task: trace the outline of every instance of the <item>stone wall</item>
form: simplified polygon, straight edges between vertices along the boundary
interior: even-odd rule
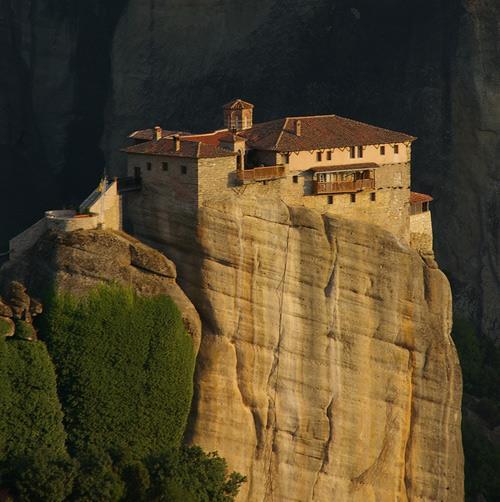
[[[79,230],[89,230],[97,228],[99,222],[99,218],[97,214],[83,215],[77,215],[75,210],[54,210],[46,212],[44,217],[17,236],[10,240],[9,245],[9,260],[17,259],[21,255],[33,247],[43,234],[48,230],[52,230],[68,232]]]
[[[99,223],[103,224],[104,228],[107,228],[115,230],[121,230],[122,226],[122,216],[121,197],[118,192],[117,182],[114,180],[104,194],[104,215],[100,215],[99,219]],[[91,206],[88,209],[90,213],[100,214],[103,208],[102,207],[101,197],[99,197],[97,201]]]
[[[363,146],[363,157],[358,157],[357,145],[355,158],[350,158],[350,148],[348,147],[310,151],[292,152],[290,155],[288,167],[291,171],[309,169],[307,168],[334,165],[346,165],[362,163],[391,164],[403,163],[411,161],[411,145],[398,143],[399,151],[395,154],[392,144],[385,144],[385,154],[381,155],[380,145],[369,145]],[[322,160],[318,162],[317,157],[317,151],[322,151]],[[327,160],[326,151],[332,152],[332,160]]]
[[[209,200],[216,200],[228,194],[228,188],[241,197],[268,197],[282,199],[286,204],[302,206],[318,210],[319,212],[342,216],[378,225],[390,231],[408,243],[410,238],[409,231],[410,163],[385,164],[375,170],[375,202],[371,198],[371,191],[358,192],[353,203],[350,194],[334,194],[330,200],[328,195],[313,195],[311,173],[289,173],[285,178],[236,186],[236,175],[234,171],[234,159],[201,159],[199,166],[199,201],[200,205]],[[297,176],[295,183],[293,176]],[[330,205],[329,200],[334,201]]]
[[[198,208],[198,159],[139,155],[128,155],[128,175],[133,176],[135,166],[141,167],[142,187],[140,191],[126,193],[123,197],[124,227],[126,231],[140,238],[147,243],[163,244],[162,250],[168,249],[174,262],[178,255],[177,252],[185,252],[194,246]],[[163,162],[168,162],[168,169],[164,171]],[[182,166],[186,166],[186,174],[182,174]],[[151,163],[151,170],[147,169],[147,162]]]
[[[311,172],[288,172],[285,178],[241,185],[236,178],[236,158],[230,157],[203,159],[194,159],[141,155],[128,155],[128,175],[134,175],[135,167],[141,167],[142,189],[138,192],[127,193],[124,208],[127,230],[151,245],[162,245],[161,249],[175,260],[193,246],[199,236],[198,219],[199,209],[208,202],[217,200],[233,194],[242,200],[251,199],[258,205],[262,199],[277,199],[291,205],[314,209],[323,214],[337,215],[364,222],[378,225],[396,235],[406,244],[410,243],[409,221],[410,163],[388,164],[377,167],[375,175],[375,190],[358,192],[352,200],[351,194],[313,195]],[[182,166],[186,166],[186,174],[182,170]],[[371,199],[374,192],[375,200]],[[147,168],[149,162],[152,168]]]
[[[140,167],[142,180],[142,197],[147,198],[157,198],[160,209],[168,207],[176,212],[180,211],[194,215],[198,206],[198,159],[175,157],[167,157],[152,155],[138,155],[128,154],[128,176],[134,176],[135,167]],[[152,168],[148,170],[148,162]],[[187,169],[183,175],[183,167]]]
[[[45,218],[43,218],[17,236],[10,240],[9,245],[9,259],[14,259],[30,249],[47,229],[47,222]]]
[[[429,253],[433,254],[433,242],[432,219],[430,211],[414,214],[410,216],[410,237],[411,247],[422,253]]]
[[[75,211],[69,210],[57,210],[55,211],[47,211],[45,218],[47,223],[47,229],[59,231],[70,232],[78,230],[89,230],[97,228],[99,221],[99,217],[97,214],[81,215],[77,215]]]
[[[230,191],[239,190],[236,174],[236,157],[221,157],[223,158],[201,159],[199,161],[198,181],[199,201],[200,207],[204,201],[226,194]]]

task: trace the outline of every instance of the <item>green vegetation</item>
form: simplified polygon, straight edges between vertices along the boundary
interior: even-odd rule
[[[195,447],[191,448],[183,448],[176,451],[172,450],[153,460],[150,464],[151,487],[147,494],[146,500],[163,501],[167,502],[172,500],[188,502],[229,502],[237,495],[240,485],[246,480],[242,475],[233,472],[230,476],[226,476],[227,468],[226,462],[215,453],[207,455],[200,448]]]
[[[64,477],[60,476],[59,467],[70,462],[65,447],[66,436],[63,426],[63,416],[56,390],[56,378],[53,366],[44,344],[37,342],[29,342],[0,338],[0,477],[4,485],[16,490],[20,500],[61,501],[65,495]],[[70,479],[72,470],[70,466],[68,470]],[[48,484],[49,479],[54,482]]]
[[[471,323],[462,319],[454,319],[453,337],[459,354],[464,384],[463,416],[462,427],[465,461],[465,482],[466,500],[477,500],[478,496],[482,494],[483,500],[490,502],[500,500],[500,479],[498,475],[500,471],[500,448],[490,441],[488,437],[488,431],[500,426],[500,351],[489,338],[479,336]]]
[[[36,333],[32,325],[25,321],[19,320],[15,322],[15,337],[25,340],[34,340],[36,337]]]
[[[192,380],[195,360],[191,339],[186,332],[178,308],[165,295],[147,299],[118,286],[106,286],[79,300],[67,295],[54,295],[47,301],[40,331],[42,342],[26,341],[33,333],[31,325],[17,322],[15,339],[0,338],[0,488],[8,490],[15,500],[49,502],[82,501],[204,501],[231,502],[245,479],[237,473],[228,473],[225,461],[214,453],[207,454],[197,447],[188,448],[181,445],[192,397]]]
[[[11,325],[5,320],[1,318],[0,319],[0,337],[5,337],[9,332],[11,328]]]
[[[41,343],[29,343],[19,340],[8,340],[0,338],[0,455],[2,460],[7,461],[20,457],[24,457],[39,449],[47,452],[47,456],[64,456],[66,435],[63,426],[63,416],[56,390],[56,375],[45,346]]]
[[[190,336],[186,333],[179,311],[171,299],[165,296],[150,298],[141,297],[128,290],[117,287],[103,287],[79,301],[67,296],[57,296],[51,302],[42,332],[58,372],[59,394],[62,402],[69,439],[68,445],[72,454],[78,454],[88,448],[115,450],[128,448],[138,459],[179,445],[184,432],[192,398],[192,383],[195,357]]]

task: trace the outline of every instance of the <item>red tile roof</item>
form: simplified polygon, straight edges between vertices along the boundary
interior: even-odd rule
[[[176,151],[175,148],[174,140],[169,138],[164,138],[157,141],[150,141],[131,146],[122,150],[127,153],[154,155],[194,158],[213,158],[233,156],[238,154],[218,147],[213,145],[195,141],[180,139],[180,149]]]
[[[235,99],[230,102],[224,105],[223,108],[226,109],[253,109],[254,105],[248,102],[244,101],[240,99]]]
[[[389,130],[334,115],[326,115],[322,116],[300,117],[290,117],[257,124],[250,128],[237,133],[246,138],[251,148],[284,152],[311,150],[326,148],[345,147],[360,145],[372,145],[411,142],[417,138],[406,134]],[[296,120],[301,120],[301,135],[297,136],[295,130]]]
[[[413,204],[427,202],[431,202],[433,199],[433,197],[429,195],[415,192],[411,192],[410,197],[410,203]]]
[[[311,168],[308,170],[315,172],[329,172],[338,171],[361,170],[374,169],[379,167],[379,165],[375,163],[359,163],[355,164],[345,165],[340,165],[320,166]]]
[[[184,139],[194,141],[199,141],[208,144],[216,146],[220,145],[218,141],[226,139],[226,135],[228,138],[232,133],[226,129],[220,130],[209,133],[200,134],[192,135],[187,135],[182,138]],[[245,138],[240,138],[243,140]]]
[[[151,129],[140,130],[132,132],[128,137],[133,139],[146,140],[150,141],[155,139],[155,128],[149,128]],[[186,132],[170,130],[166,130],[162,129],[162,137],[169,137],[175,134],[184,135],[190,134]]]

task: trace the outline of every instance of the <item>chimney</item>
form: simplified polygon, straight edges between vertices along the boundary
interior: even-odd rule
[[[155,140],[158,141],[162,138],[162,128],[159,126],[155,126]]]
[[[299,119],[298,118],[295,122],[295,132],[296,136],[300,137],[301,135],[302,128],[301,127],[301,120]]]
[[[181,145],[181,141],[179,135],[174,135],[173,137],[174,143],[174,147],[176,152],[180,151]]]

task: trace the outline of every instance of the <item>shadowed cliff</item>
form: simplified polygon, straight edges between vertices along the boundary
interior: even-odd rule
[[[257,121],[289,114],[337,113],[418,135],[414,150],[414,188],[435,196],[434,213],[437,257],[452,281],[457,308],[491,337],[498,332],[500,282],[498,268],[498,180],[495,157],[500,120],[498,106],[498,5],[493,1],[426,1],[401,4],[400,0],[315,2],[261,0],[251,3],[230,1],[184,4],[146,0],[101,1],[0,0],[0,36],[6,48],[0,80],[1,204],[12,216],[1,225],[1,242],[36,219],[42,209],[63,204],[75,204],[93,185],[108,159],[111,172],[123,172],[123,160],[117,152],[129,130],[160,123],[166,127],[197,130],[221,126],[220,105],[237,94],[255,103]]]

